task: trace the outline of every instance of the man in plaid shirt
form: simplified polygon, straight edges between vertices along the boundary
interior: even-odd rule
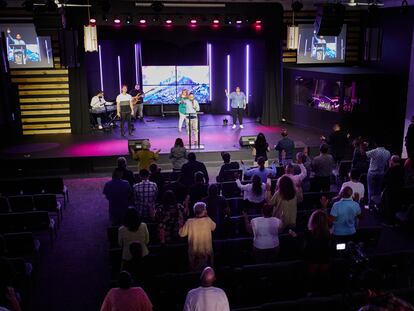
[[[153,182],[149,181],[149,171],[146,169],[142,169],[139,173],[142,180],[141,182],[134,185],[134,191],[135,205],[141,217],[148,218],[154,216],[155,204],[157,196],[158,190],[157,185]]]

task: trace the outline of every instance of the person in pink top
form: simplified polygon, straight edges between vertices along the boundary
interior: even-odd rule
[[[119,288],[114,288],[110,289],[105,298],[100,311],[152,311],[153,307],[152,304],[144,290],[140,287],[131,287],[132,279],[129,273],[125,271],[121,271],[119,278]]]

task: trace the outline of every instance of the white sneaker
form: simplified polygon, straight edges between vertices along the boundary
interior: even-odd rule
[[[243,129],[245,127],[241,124],[240,123],[240,128]]]
[[[234,124],[233,123],[232,129],[236,129],[236,125]]]

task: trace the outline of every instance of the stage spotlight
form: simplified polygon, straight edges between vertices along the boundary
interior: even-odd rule
[[[257,25],[259,25],[263,22],[260,20],[256,20],[255,23]]]
[[[126,18],[126,22],[125,20],[126,24],[132,24],[132,23],[133,20],[131,16],[127,16]]]
[[[33,1],[31,0],[25,0],[22,4],[22,5],[26,11],[33,11],[34,5]]]
[[[220,21],[218,19],[214,19],[213,22],[214,25],[216,25],[220,24]]]
[[[151,5],[151,7],[154,11],[158,13],[162,11],[164,7],[163,3],[160,1],[154,1]]]
[[[89,23],[92,24],[96,24],[96,19],[94,18],[90,18]]]
[[[168,20],[165,20],[165,23],[168,25],[170,25],[174,22],[170,19],[166,19]]]
[[[298,0],[294,1],[293,0],[291,7],[294,12],[298,12],[302,10],[303,6],[302,2]]]
[[[196,19],[192,19],[191,18],[190,23],[193,25],[197,24],[197,20]]]
[[[236,19],[236,24],[238,24],[238,25],[242,24],[242,20],[238,19],[237,21]]]
[[[119,18],[115,18],[114,21],[115,24],[118,25],[122,22],[121,21]]]
[[[53,11],[57,10],[58,7],[56,2],[53,0],[47,0],[45,5],[47,10],[49,11]]]
[[[230,25],[231,23],[232,25],[232,21],[230,17],[226,17],[225,19],[225,23]]]
[[[143,19],[143,18],[139,20],[139,22],[141,25],[145,25],[147,23],[146,19]]]

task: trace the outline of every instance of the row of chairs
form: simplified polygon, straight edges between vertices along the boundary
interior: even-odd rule
[[[9,258],[22,257],[31,261],[38,256],[40,247],[40,241],[34,237],[32,232],[19,232],[15,233],[6,233],[2,235],[4,241],[5,251],[4,255]]]
[[[55,214],[57,217],[58,227],[62,219],[63,215],[61,204],[57,199],[56,194],[36,194],[34,195],[21,195],[5,197],[0,197],[0,214],[9,213],[19,213],[37,211],[46,211],[50,213]]]

